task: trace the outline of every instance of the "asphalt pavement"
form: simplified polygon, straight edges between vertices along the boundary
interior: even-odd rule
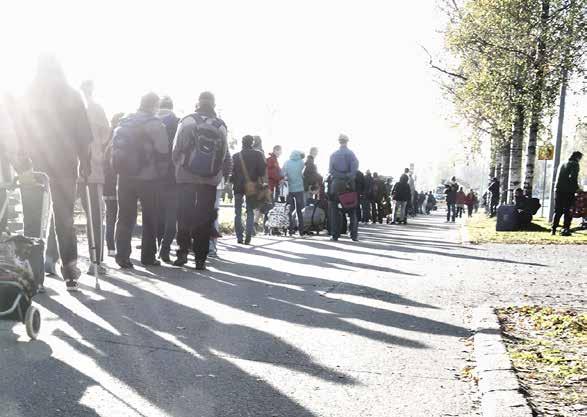
[[[35,297],[44,317],[39,341],[29,342],[23,325],[0,321],[0,417],[102,416],[261,417],[478,416],[475,385],[459,376],[470,358],[469,317],[472,306],[488,302],[499,303],[547,300],[559,293],[558,303],[584,304],[584,262],[561,263],[558,248],[545,248],[540,255],[530,248],[477,247],[461,245],[459,225],[445,224],[441,215],[416,218],[406,226],[360,225],[360,243],[344,239],[331,243],[325,235],[302,238],[258,236],[249,247],[237,245],[233,238],[220,239],[219,258],[211,261],[207,272],[196,272],[191,262],[186,268],[143,268],[138,264],[134,272],[119,272],[111,258],[106,261],[111,271],[102,280],[101,291],[94,290],[92,277],[82,276],[80,294],[67,294],[63,281],[47,278],[48,293]],[[553,271],[562,271],[555,292],[545,280],[552,279]],[[579,254],[582,249],[569,246],[563,256]]]

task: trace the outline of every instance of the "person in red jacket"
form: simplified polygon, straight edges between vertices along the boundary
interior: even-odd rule
[[[463,187],[460,187],[459,190],[456,195],[456,206],[457,208],[456,213],[456,217],[457,217],[461,218],[464,212],[464,211],[466,196],[465,192],[463,191]]]
[[[466,194],[465,201],[465,205],[467,206],[468,216],[468,217],[472,217],[473,210],[475,203],[476,198],[474,193],[471,189],[467,195]]]
[[[278,159],[282,152],[282,148],[279,144],[273,147],[273,152],[269,154],[269,156],[266,161],[267,167],[268,182],[269,188],[273,196],[274,201],[277,201],[280,195],[279,187],[283,177],[279,163]]]

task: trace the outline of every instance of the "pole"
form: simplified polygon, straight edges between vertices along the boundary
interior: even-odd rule
[[[568,73],[567,68],[563,68],[560,99],[559,114],[557,134],[555,146],[555,153],[554,158],[552,180],[550,196],[549,215],[549,220],[551,223],[553,219],[554,209],[555,189],[560,161],[562,142],[566,96]]]
[[[544,207],[546,195],[547,174],[547,164],[548,160],[546,159],[545,158],[544,165],[543,185],[542,196],[542,200],[541,217],[544,217]]]

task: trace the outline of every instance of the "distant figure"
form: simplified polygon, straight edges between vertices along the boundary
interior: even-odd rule
[[[304,235],[302,210],[305,206],[304,195],[304,182],[303,178],[304,160],[304,155],[302,152],[294,150],[291,154],[289,160],[284,164],[283,173],[285,178],[288,183],[288,188],[289,192],[287,196],[287,203],[289,207],[290,234],[294,234],[293,212],[296,211],[298,223],[298,231],[300,236]]]
[[[463,189],[463,187],[460,187],[456,195],[456,217],[462,218],[462,214],[463,215],[466,202],[466,195]]]
[[[273,196],[273,200],[274,202],[278,201],[281,193],[280,187],[283,177],[279,163],[279,158],[282,153],[282,148],[279,144],[273,147],[273,151],[266,160],[267,169],[268,181],[269,188]]]
[[[372,188],[373,178],[370,170],[367,170],[364,176],[364,184],[363,191],[360,195],[360,201],[362,216],[361,221],[366,224],[371,220],[371,198],[370,194]]]
[[[529,206],[529,200],[524,194],[523,189],[519,188],[515,190],[514,199],[518,215],[518,224],[521,230],[527,230],[532,220],[533,214]]]
[[[497,178],[493,178],[488,188],[487,192],[487,196],[489,200],[489,213],[490,217],[494,217],[496,214],[500,199],[500,183]]]
[[[436,203],[436,199],[433,194],[430,190],[426,197],[426,206],[425,211],[426,209],[426,214],[430,214],[431,211],[435,209]]]
[[[555,204],[555,213],[552,226],[552,234],[555,235],[561,218],[564,214],[564,220],[563,229],[561,233],[562,236],[569,236],[572,234],[570,229],[572,220],[572,216],[570,210],[575,200],[575,194],[579,189],[579,185],[578,181],[580,166],[580,162],[583,156],[582,152],[574,151],[567,162],[561,165],[556,185]]]
[[[305,197],[306,201],[313,198],[318,194],[320,186],[323,180],[322,176],[318,172],[315,160],[318,154],[318,148],[312,147],[306,160],[303,174],[304,182]]]
[[[455,181],[457,180],[453,177],[452,181],[446,184],[445,185],[445,190],[447,209],[447,218],[446,222],[455,222],[456,216],[456,205],[458,185]]]
[[[467,208],[468,218],[472,217],[474,207],[476,198],[474,193],[471,189],[467,195],[466,194],[465,200],[465,204]]]
[[[408,206],[409,202],[411,198],[411,190],[409,186],[409,179],[408,175],[404,173],[404,174],[400,176],[400,180],[395,185],[392,192],[392,197],[394,201],[393,218],[392,224],[400,223],[407,224]]]

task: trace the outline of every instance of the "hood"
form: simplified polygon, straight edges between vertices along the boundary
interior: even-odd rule
[[[175,113],[170,109],[160,109],[157,114],[157,117],[160,118],[164,118],[168,116],[175,116]]]
[[[121,119],[118,126],[133,127],[144,123],[150,120],[155,118],[154,116],[148,113],[143,112],[139,111]]]
[[[302,152],[294,150],[291,154],[290,156],[290,160],[297,161],[303,159],[301,158]]]

